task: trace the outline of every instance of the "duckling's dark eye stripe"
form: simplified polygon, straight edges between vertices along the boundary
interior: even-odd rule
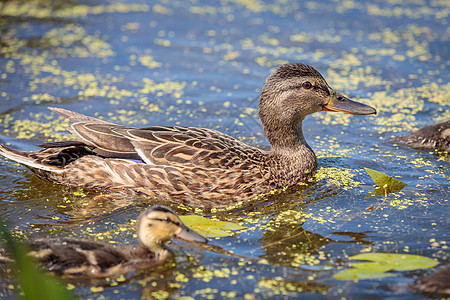
[[[159,221],[164,222],[168,222],[178,226],[181,226],[181,223],[177,222],[174,221],[168,218],[160,219],[162,218],[148,218],[151,220]]]

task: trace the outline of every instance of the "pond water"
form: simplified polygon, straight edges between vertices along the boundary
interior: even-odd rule
[[[268,145],[257,117],[258,96],[265,79],[277,65],[289,62],[307,63],[319,70],[331,86],[349,97],[375,107],[379,115],[361,116],[324,112],[308,116],[303,125],[306,139],[319,157],[320,176],[314,183],[295,192],[276,194],[235,209],[214,211],[186,208],[167,203],[181,214],[194,214],[242,224],[246,229],[232,232],[227,237],[210,237],[210,246],[200,246],[174,240],[170,246],[176,259],[157,269],[131,273],[118,279],[91,281],[69,281],[68,286],[81,298],[227,298],[346,298],[351,299],[392,298],[424,298],[409,289],[416,279],[433,270],[394,271],[392,277],[350,281],[336,280],[333,275],[350,267],[350,256],[361,253],[383,252],[416,254],[432,258],[443,264],[449,261],[449,157],[433,150],[416,150],[391,144],[387,139],[450,118],[450,61],[449,2],[436,0],[380,0],[368,2],[347,0],[301,1],[286,0],[158,1],[123,0],[57,1],[11,1],[0,1],[0,143],[22,150],[36,150],[35,144],[68,138],[67,123],[48,110],[47,106],[57,106],[121,124],[142,127],[153,125],[178,125],[213,128],[265,149]],[[143,196],[135,197],[114,195],[97,202],[99,192],[62,186],[42,181],[14,162],[0,157],[0,215],[18,238],[39,238],[51,236],[72,236],[113,242],[117,245],[136,244],[132,222],[142,209],[158,201]],[[405,182],[407,186],[398,192],[387,194],[374,191],[375,185],[363,168],[381,171]],[[6,298],[18,292],[14,280],[2,266],[0,295]]]

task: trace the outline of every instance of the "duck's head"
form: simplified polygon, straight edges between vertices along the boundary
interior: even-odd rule
[[[309,114],[321,111],[334,111],[360,115],[376,114],[376,110],[370,106],[350,100],[338,92],[334,91],[327,83],[320,73],[310,66],[298,63],[281,65],[275,72],[268,77],[261,93],[259,108],[259,115],[266,134],[272,144],[280,140],[282,133],[289,134],[290,131],[295,132],[301,131],[301,121]]]
[[[207,239],[186,226],[181,221],[174,211],[165,206],[159,205],[155,205],[142,212],[139,217],[137,223],[137,235],[140,242],[149,249],[153,251],[158,248],[160,248],[163,243],[174,237],[180,238],[185,240],[203,243],[207,243]]]

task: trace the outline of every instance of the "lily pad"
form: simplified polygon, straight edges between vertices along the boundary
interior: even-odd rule
[[[396,276],[395,275],[394,273],[376,272],[372,272],[369,270],[367,270],[356,268],[352,269],[350,269],[337,273],[332,276],[336,279],[343,280],[354,280],[373,279],[380,278]]]
[[[392,266],[392,270],[399,271],[403,271],[421,269],[426,269],[431,268],[439,264],[436,260],[427,257],[416,255],[407,254],[385,253],[363,253],[350,257],[351,259],[356,260],[366,260],[374,262],[386,264]],[[351,265],[355,268],[354,264]]]
[[[369,175],[375,183],[378,186],[384,189],[388,192],[395,192],[399,191],[407,185],[407,184],[384,173],[369,168],[365,168],[365,170]]]
[[[353,260],[367,260],[372,262],[354,263],[350,264],[353,268],[339,272],[333,275],[334,278],[342,280],[357,280],[379,278],[394,276],[397,274],[387,272],[390,271],[402,271],[431,268],[439,264],[436,260],[430,258],[417,255],[405,254],[377,253],[362,253],[349,258]]]
[[[384,262],[365,262],[361,263],[351,263],[351,267],[369,272],[377,273],[390,271],[394,269],[394,267],[388,263]]]
[[[195,215],[188,215],[184,216],[180,216],[180,218],[184,224],[191,228],[200,234],[206,237],[219,237],[230,236],[233,230],[238,230],[245,229],[246,227],[235,223],[223,221],[213,220],[201,216]]]

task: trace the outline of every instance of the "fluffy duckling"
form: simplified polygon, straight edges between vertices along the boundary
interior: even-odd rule
[[[31,250],[29,254],[40,262],[44,268],[58,275],[65,277],[77,277],[81,276],[94,277],[103,277],[116,276],[137,269],[148,268],[162,263],[170,256],[170,252],[164,247],[164,243],[174,237],[196,242],[204,243],[208,242],[204,237],[184,225],[174,211],[165,206],[156,205],[143,211],[138,218],[136,229],[140,245],[136,247],[127,246],[119,248],[106,243],[73,238],[51,239],[41,239],[33,241],[29,244]]]

